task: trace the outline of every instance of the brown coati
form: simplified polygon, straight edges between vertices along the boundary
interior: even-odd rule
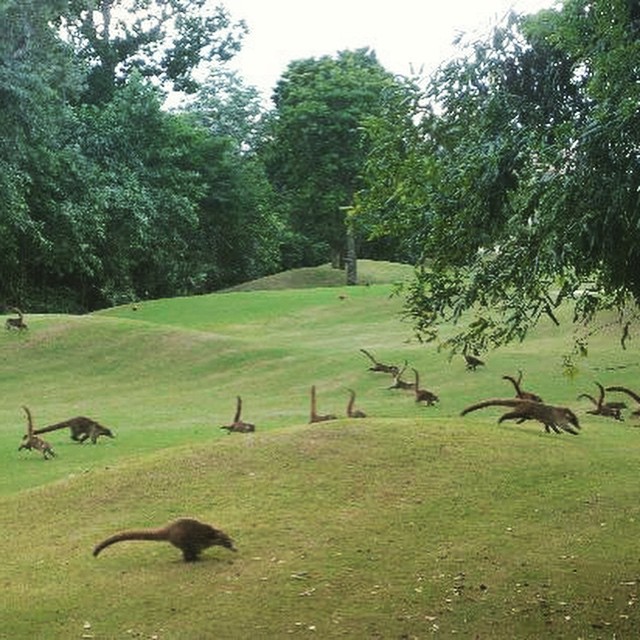
[[[403,368],[399,370],[397,374],[393,374],[394,384],[387,388],[390,389],[394,389],[411,390],[415,388],[415,383],[413,383],[402,380],[402,376],[408,365],[407,359],[405,360]]]
[[[553,406],[530,400],[515,398],[508,399],[490,399],[477,403],[466,408],[461,412],[463,416],[475,410],[492,406],[499,406],[512,407],[513,410],[502,415],[497,422],[501,423],[506,420],[516,420],[520,422],[527,420],[535,420],[543,424],[546,432],[560,433],[564,431],[575,435],[579,433],[580,426],[577,416],[569,408]]]
[[[36,450],[41,452],[45,460],[51,457],[55,457],[55,454],[50,444],[43,439],[34,434],[32,415],[28,407],[24,406],[23,407],[27,417],[27,434],[24,435],[22,442],[18,449],[18,451],[25,449],[28,450]]]
[[[640,394],[637,393],[626,387],[620,386],[609,386],[604,390],[608,391],[625,393],[635,400],[638,403],[640,403]],[[640,406],[631,412],[631,416],[640,417]]]
[[[41,434],[69,427],[71,439],[77,442],[82,443],[89,438],[94,445],[99,437],[104,436],[111,438],[115,437],[110,429],[87,417],[83,416],[77,416],[64,421],[35,430],[34,434]]]
[[[23,314],[21,310],[17,308],[13,308],[12,311],[19,315],[17,318],[7,318],[5,324],[5,328],[9,330],[10,329],[26,330],[28,328],[26,323],[24,322],[24,318]]]
[[[595,405],[595,409],[585,412],[592,415],[600,415],[606,417],[610,417],[620,421],[624,420],[621,412],[622,408],[626,408],[626,404],[622,402],[604,402],[605,390],[603,386],[598,382],[594,382],[598,387],[600,392],[597,400],[589,394],[583,393],[578,396],[578,399],[585,398],[590,400]]]
[[[236,411],[233,421],[230,425],[225,425],[221,426],[221,429],[226,429],[229,433],[233,432],[246,433],[255,432],[255,425],[251,423],[247,423],[241,420],[242,404],[242,400],[240,396],[237,396]]]
[[[511,382],[514,387],[516,393],[516,397],[518,398],[540,402],[543,402],[543,399],[538,395],[534,393],[523,390],[521,386],[522,378],[522,372],[520,369],[517,381],[514,377],[507,375],[502,376],[502,378]]]
[[[417,403],[424,402],[427,406],[431,406],[440,401],[438,396],[434,393],[426,389],[421,389],[419,385],[419,374],[417,369],[413,368],[414,376],[414,384],[415,402]]]
[[[395,375],[399,373],[399,368],[395,365],[391,365],[380,362],[369,352],[361,347],[360,351],[372,362],[372,366],[369,367],[369,371],[388,373]]]
[[[200,553],[209,547],[217,545],[222,546],[232,551],[236,551],[232,540],[226,533],[207,524],[191,518],[180,518],[160,528],[150,529],[127,530],[116,534],[104,540],[94,547],[93,554],[96,558],[102,550],[111,545],[119,542],[128,541],[147,540],[168,542],[182,551],[184,562],[192,562],[198,560]]]
[[[316,394],[316,389],[315,385],[313,385],[310,392],[311,396],[310,418],[309,423],[314,423],[326,421],[335,420],[336,416],[332,414],[327,414],[323,415],[317,413]]]
[[[478,366],[486,366],[484,361],[475,356],[464,353],[463,355],[465,359],[466,367],[467,369],[475,372]]]
[[[347,407],[347,416],[350,418],[365,418],[366,414],[362,411],[358,409],[354,409],[355,401],[356,394],[354,390],[348,389],[349,395],[350,393],[350,398]]]

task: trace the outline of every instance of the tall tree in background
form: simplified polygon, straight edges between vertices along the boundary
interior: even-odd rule
[[[380,112],[382,94],[395,80],[378,62],[373,52],[362,49],[355,51],[344,51],[334,58],[327,56],[296,61],[291,63],[276,86],[270,143],[263,151],[270,177],[286,202],[295,235],[286,251],[290,252],[288,267],[320,263],[330,257],[334,266],[342,266],[346,245],[345,209],[351,205],[354,193],[360,186],[360,175],[368,149],[361,125],[365,118]]]
[[[486,40],[471,43],[464,56],[442,67],[432,79],[411,118],[418,123],[418,134],[395,138],[405,147],[402,154],[389,152],[391,132],[387,126],[368,167],[368,182],[379,180],[378,186],[362,193],[361,215],[380,210],[384,203],[395,213],[395,222],[372,221],[379,232],[409,234],[422,238],[422,255],[415,284],[408,295],[408,308],[424,338],[436,339],[441,321],[462,321],[460,332],[447,342],[455,349],[467,346],[483,349],[524,337],[531,326],[544,316],[557,323],[556,307],[569,299],[575,308],[575,320],[590,321],[599,310],[616,308],[622,325],[634,319],[640,294],[640,110],[640,11],[637,3],[626,0],[569,0],[560,8],[524,18],[512,16]],[[392,175],[401,177],[386,189],[380,187]]]

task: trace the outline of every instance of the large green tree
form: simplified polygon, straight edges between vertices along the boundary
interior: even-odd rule
[[[373,211],[376,231],[420,238],[422,252],[415,283],[408,294],[408,309],[423,337],[435,340],[442,321],[461,321],[460,331],[447,342],[454,347],[484,349],[522,337],[543,316],[557,322],[557,307],[568,300],[574,305],[576,321],[589,322],[599,310],[617,308],[621,327],[633,320],[640,293],[640,111],[640,40],[638,3],[627,0],[567,0],[561,8],[526,17],[512,16],[486,39],[471,43],[460,57],[443,66],[405,114],[415,125],[378,122],[378,143],[368,162],[368,188],[361,193],[360,216]],[[374,214],[385,207],[394,216],[392,222]]]
[[[306,262],[317,263],[331,257],[334,266],[340,264],[344,256],[346,243],[345,211],[352,204],[354,193],[361,187],[360,176],[367,150],[367,140],[362,126],[365,119],[380,112],[382,94],[395,83],[393,76],[382,67],[371,50],[342,51],[336,57],[326,56],[295,61],[291,63],[277,84],[273,97],[274,107],[272,115],[270,144],[263,149],[270,177],[287,205],[294,235],[289,244],[291,266]]]
[[[195,72],[205,64],[227,61],[238,52],[246,27],[242,21],[234,22],[223,6],[214,7],[206,0],[70,0],[68,9],[59,18],[60,33],[72,44],[76,53],[87,67],[87,88],[84,99],[95,103],[109,100],[118,84],[123,83],[132,71],[136,70],[144,77],[150,78],[165,89],[193,93],[199,88]]]

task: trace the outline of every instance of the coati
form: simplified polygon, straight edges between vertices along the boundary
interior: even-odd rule
[[[515,398],[507,399],[489,399],[467,407],[461,412],[463,416],[473,411],[490,406],[500,406],[513,407],[513,411],[503,414],[498,421],[500,423],[506,420],[516,420],[520,422],[531,419],[543,424],[547,433],[565,431],[577,436],[580,426],[577,416],[569,408],[553,406],[530,400]]]
[[[475,356],[464,353],[465,363],[466,361],[466,367],[468,370],[475,371],[478,366],[485,366],[485,362]]]
[[[20,330],[25,330],[28,328],[24,320],[23,314],[20,309],[16,308],[12,308],[12,311],[19,315],[17,318],[7,318],[5,324],[5,328],[8,330],[14,328]]]
[[[595,406],[595,409],[585,412],[592,415],[600,415],[606,417],[611,417],[619,421],[623,421],[621,410],[626,407],[626,404],[621,402],[604,403],[605,389],[599,382],[594,382],[598,387],[600,392],[599,397],[597,400],[589,394],[583,393],[578,396],[578,399],[583,398],[589,399]]]
[[[111,430],[88,417],[78,416],[34,431],[35,434],[40,434],[62,429],[68,427],[71,432],[71,439],[80,443],[82,443],[89,438],[94,445],[99,437],[104,436],[111,438],[115,437]]]
[[[370,354],[367,350],[362,348],[359,350],[373,362],[373,366],[369,368],[369,371],[388,373],[395,375],[399,373],[399,368],[395,365],[390,365],[382,363],[376,360],[374,356]]]
[[[18,451],[25,449],[28,450],[36,450],[41,452],[45,460],[51,457],[55,457],[55,454],[50,444],[43,439],[34,434],[32,416],[30,411],[27,406],[22,406],[27,416],[27,434],[24,435],[22,442],[18,449]]]
[[[355,401],[356,394],[354,390],[348,389],[350,397],[347,407],[347,416],[350,418],[365,418],[366,414],[362,411],[358,409],[354,409]]]
[[[324,421],[335,420],[336,416],[332,414],[319,415],[317,412],[316,399],[316,389],[314,384],[311,388],[311,403],[310,418],[309,423],[315,423]]]
[[[247,423],[241,420],[242,400],[240,396],[237,396],[236,412],[232,424],[228,425],[223,425],[220,429],[226,429],[228,433],[235,432],[246,433],[255,431],[255,424]]]
[[[409,390],[415,388],[415,383],[402,380],[402,376],[408,365],[407,359],[405,362],[403,368],[395,374],[393,374],[394,384],[387,388],[390,389],[396,389]]]
[[[630,389],[622,386],[609,386],[604,390],[608,391],[625,393],[635,400],[638,403],[640,403],[640,395],[636,393]],[[636,417],[640,416],[640,406],[631,412],[631,415]]]
[[[420,389],[419,384],[419,374],[417,369],[413,368],[415,384],[414,382],[415,403],[425,402],[427,406],[431,406],[440,400],[435,393],[425,389]]]
[[[163,541],[168,542],[182,551],[184,562],[192,562],[198,560],[201,552],[210,547],[217,545],[222,546],[232,551],[237,551],[230,537],[222,531],[192,518],[180,518],[160,528],[131,530],[120,532],[100,542],[93,550],[93,554],[96,558],[102,550],[109,546],[118,542],[140,540]]]
[[[522,390],[521,386],[522,376],[522,371],[519,370],[519,374],[517,380],[511,376],[507,375],[502,376],[502,378],[511,382],[514,387],[516,394],[517,398],[525,399],[539,402],[543,402],[543,399],[541,397],[534,393]]]

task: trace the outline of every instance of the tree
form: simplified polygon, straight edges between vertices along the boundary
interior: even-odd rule
[[[453,350],[472,347],[481,350],[526,337],[527,330],[545,316],[557,323],[557,307],[569,300],[574,306],[576,322],[587,323],[602,309],[616,309],[623,325],[633,318],[640,295],[640,166],[637,159],[640,146],[640,77],[639,11],[636,3],[619,0],[615,2],[570,0],[559,10],[549,10],[530,17],[513,16],[497,27],[487,40],[471,43],[463,56],[443,66],[432,79],[411,117],[417,124],[418,136],[410,127],[396,132],[397,144],[404,146],[401,154],[390,153],[389,135],[380,137],[368,166],[368,184],[390,185],[362,192],[358,216],[380,209],[384,201],[396,217],[391,223],[373,219],[377,232],[418,236],[423,246],[416,279],[407,296],[407,309],[423,339],[436,339],[441,322],[460,322],[460,331],[446,342]]]
[[[238,51],[247,26],[241,21],[233,23],[227,11],[221,6],[213,8],[206,0],[70,0],[68,11],[59,18],[60,33],[66,37],[88,69],[86,101],[93,103],[108,102],[118,84],[122,84],[134,69],[144,77],[151,78],[166,90],[194,93],[199,86],[195,73],[204,63],[228,61]]]
[[[352,203],[353,195],[360,186],[360,174],[366,154],[366,139],[361,128],[365,118],[379,112],[381,93],[394,82],[393,77],[378,62],[373,52],[362,49],[355,51],[343,51],[334,58],[326,56],[295,61],[291,63],[277,84],[273,97],[275,108],[272,114],[270,143],[262,150],[271,180],[287,204],[296,243],[301,243],[297,253],[310,255],[309,262],[316,264],[331,255],[333,266],[342,266],[346,244],[345,209]]]

